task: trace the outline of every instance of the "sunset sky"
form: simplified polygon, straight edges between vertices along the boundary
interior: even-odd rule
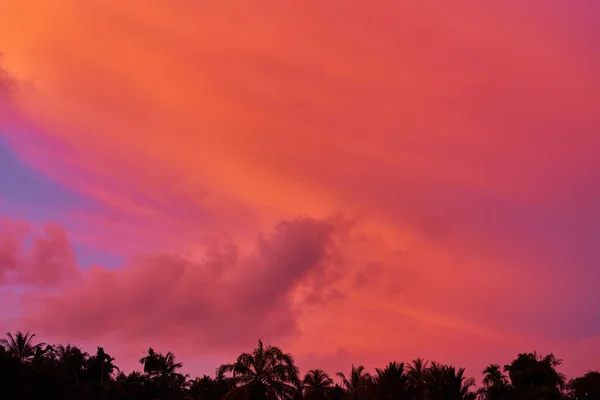
[[[349,370],[351,362],[372,368],[393,360],[406,361],[419,357],[466,366],[468,375],[477,376],[488,363],[508,363],[519,351],[553,352],[565,361],[561,369],[571,376],[600,368],[600,29],[598,0],[413,1],[393,0],[230,0],[211,1],[21,0],[0,3],[0,332],[31,329],[44,342],[72,342],[92,351],[100,344],[126,369],[141,368],[137,362],[148,345],[161,352],[174,351],[189,374],[212,374],[218,365],[253,347],[259,337],[294,354],[302,371],[319,366],[331,373]]]

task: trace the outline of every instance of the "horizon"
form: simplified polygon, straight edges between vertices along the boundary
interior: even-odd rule
[[[559,362],[555,370],[562,373],[561,366],[564,360],[554,353],[543,354],[534,350],[520,352],[511,356],[509,361],[505,364],[490,361],[476,373],[470,372],[465,368],[459,365],[441,363],[434,359],[426,359],[419,357],[409,360],[402,360],[392,359],[380,365],[364,365],[359,362],[351,362],[345,369],[338,371],[329,371],[316,365],[302,367],[298,365],[297,360],[293,358],[294,362],[298,368],[301,377],[314,370],[319,370],[324,372],[333,379],[334,384],[339,384],[341,380],[339,373],[347,374],[353,367],[364,367],[365,372],[376,377],[376,370],[385,367],[390,363],[398,363],[406,367],[414,363],[418,358],[424,361],[426,366],[437,364],[458,368],[464,368],[466,379],[474,378],[474,387],[479,388],[483,387],[481,381],[486,367],[496,364],[506,373],[505,366],[510,364],[522,354],[532,354],[539,357],[554,356]],[[148,354],[149,348],[160,354],[172,353],[176,362],[182,362],[182,366],[176,371],[188,375],[190,380],[207,376],[215,379],[221,366],[225,364],[234,363],[241,353],[251,353],[257,348],[256,344],[232,357],[216,364],[212,371],[201,371],[195,374],[189,374],[181,359],[185,359],[185,355],[176,354],[167,349],[158,349],[153,346],[149,346],[139,352],[139,357],[135,362],[137,367],[126,369],[121,367],[118,359],[114,358],[114,364],[119,368],[113,378],[122,373],[128,375],[136,372],[144,374],[144,364],[141,359]],[[86,356],[93,356],[97,349],[101,348],[111,357],[111,353],[101,343],[87,348],[69,341],[62,343],[49,343],[41,341],[34,332],[10,332],[14,337],[17,333],[32,334],[34,338],[31,343],[33,347],[45,348],[50,345],[55,350],[60,346],[73,346],[82,350]],[[263,342],[264,346],[273,346],[281,349],[284,353],[288,353],[285,348],[281,348],[275,343]],[[567,382],[581,376],[566,376]],[[600,369],[585,371],[600,373]],[[257,342],[262,341],[258,338]]]
[[[520,352],[552,353],[565,361],[559,369],[572,378],[600,368],[599,269],[600,205],[600,112],[600,30],[593,16],[600,12],[599,2],[582,0],[569,4],[556,0],[483,4],[468,0],[437,4],[377,0],[364,6],[338,0],[292,3],[257,1],[166,3],[150,0],[143,8],[113,0],[68,1],[23,0],[0,5],[0,305],[0,332],[31,331],[48,342],[101,343],[120,365],[133,365],[150,345],[163,352],[173,351],[193,375],[231,359],[261,338],[294,354],[300,366],[321,365],[325,371],[345,371],[351,363],[372,366],[420,357],[467,368],[467,375],[477,377],[489,362],[508,363]]]

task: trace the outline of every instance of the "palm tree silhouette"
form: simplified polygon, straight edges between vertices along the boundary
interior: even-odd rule
[[[0,346],[4,347],[8,353],[19,359],[19,361],[23,362],[34,356],[38,346],[44,346],[46,343],[40,343],[36,345],[32,344],[32,340],[37,336],[28,332],[24,333],[18,330],[14,336],[9,332],[6,333],[6,338],[0,339]]]
[[[93,377],[99,378],[100,384],[104,384],[104,380],[105,381],[109,380],[112,375],[115,371],[119,371],[119,368],[113,363],[115,359],[106,353],[102,347],[97,347],[97,351],[95,355],[90,357],[87,362],[87,370],[92,373]]]
[[[144,367],[144,371],[151,380],[155,383],[158,390],[162,393],[171,393],[178,392],[188,387],[190,383],[188,380],[189,376],[176,372],[182,367],[182,363],[175,362],[175,356],[171,351],[165,354],[157,353],[150,347],[146,356],[142,357],[139,361]]]
[[[444,365],[437,363],[432,363],[427,371],[427,381],[428,383],[426,392],[429,399],[444,400],[474,400],[477,394],[469,389],[476,384],[473,378],[466,378],[464,374],[464,368],[456,369],[454,366]]]
[[[163,377],[181,375],[176,372],[176,370],[182,367],[182,363],[175,363],[175,356],[172,352],[168,352],[164,355],[156,352],[150,347],[148,350],[148,355],[142,357],[139,361],[144,367],[144,372],[148,374],[151,377]]]
[[[424,395],[427,383],[428,369],[428,362],[421,358],[416,358],[412,362],[406,366],[407,370],[407,379],[409,387],[410,393],[409,398],[416,400],[421,400]]]
[[[230,374],[234,387],[225,397],[231,397],[242,395],[252,400],[292,399],[300,387],[299,372],[291,355],[274,346],[264,346],[260,339],[258,345],[251,353],[242,353],[234,363],[221,365],[217,371],[218,375]]]
[[[322,400],[327,399],[329,393],[330,393],[333,386],[333,380],[323,371],[319,369],[313,369],[306,374],[303,380],[303,389],[305,398],[312,400]]]
[[[42,361],[43,360],[50,360],[54,359],[56,350],[53,345],[36,345],[34,353],[31,358],[35,361],[36,360]]]
[[[65,374],[68,378],[68,381],[73,383],[75,390],[80,390],[81,387],[80,382],[80,377],[85,369],[88,356],[88,354],[75,346],[68,344],[67,346],[59,345],[56,350],[57,357],[59,364],[65,372]],[[71,385],[69,385],[68,390],[71,391]]]
[[[507,400],[510,395],[510,386],[507,378],[502,371],[500,365],[496,364],[491,364],[482,371],[484,376],[483,379],[483,387],[478,390],[481,400]]]
[[[365,371],[365,367],[361,365],[357,366],[352,365],[350,376],[346,377],[343,373],[339,372],[336,375],[341,379],[341,383],[342,387],[346,390],[348,394],[350,399],[354,399],[363,397],[367,394],[371,380],[371,376]]]
[[[406,395],[408,378],[405,369],[405,363],[390,362],[384,369],[376,368],[376,375],[374,379],[376,386],[378,398],[382,400],[385,399],[390,400],[404,398]]]
[[[472,378],[467,378],[465,375],[465,369],[446,365],[442,367],[442,371],[443,381],[441,382],[443,386],[444,400],[474,400],[477,394],[470,390],[475,384],[475,380]]]

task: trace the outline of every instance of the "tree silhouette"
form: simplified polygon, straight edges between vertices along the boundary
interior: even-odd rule
[[[60,400],[475,400],[477,395],[479,400],[600,400],[600,371],[590,371],[567,382],[566,377],[556,370],[562,362],[551,354],[542,357],[536,353],[522,353],[502,369],[499,364],[490,364],[483,370],[482,386],[475,392],[473,379],[467,376],[464,368],[416,359],[409,363],[391,362],[380,368],[375,368],[371,376],[364,367],[352,365],[349,375],[337,374],[339,385],[321,369],[309,370],[300,383],[297,368],[291,355],[274,346],[265,346],[259,339],[258,346],[248,353],[242,353],[233,363],[220,366],[214,377],[206,376],[189,380],[189,376],[181,373],[182,363],[177,362],[172,352],[159,353],[150,348],[139,361],[144,371],[126,374],[120,371],[113,358],[98,346],[92,355],[73,345],[33,344],[35,334],[18,332],[6,336],[0,347],[0,399],[19,400],[55,399]]]
[[[406,366],[407,370],[407,378],[409,389],[409,398],[413,400],[419,400],[423,399],[427,385],[428,367],[428,361],[426,361],[421,358],[416,358],[412,362]]]
[[[561,361],[552,354],[542,357],[535,353],[520,353],[512,363],[504,367],[505,371],[508,372],[513,388],[513,399],[518,400],[540,399],[547,400],[556,400],[561,399],[566,379],[562,374],[556,371],[556,367],[560,365]]]
[[[88,356],[89,355],[77,347],[69,344],[67,346],[59,345],[56,350],[59,366],[64,373],[66,379],[69,383],[67,387],[68,397],[73,393],[78,393],[83,389],[83,385],[81,385],[81,378],[84,371]]]
[[[0,398],[13,399],[17,399],[18,381],[21,372],[21,367],[19,359],[12,354],[9,353],[3,345],[0,345]]]
[[[344,373],[340,372],[336,374],[341,380],[341,385],[347,392],[350,399],[361,399],[367,397],[372,379],[370,375],[365,371],[365,367],[361,365],[357,366],[352,365],[350,376],[346,377]]]
[[[217,383],[209,376],[205,375],[201,378],[197,377],[197,378],[190,382],[189,389],[189,397],[194,400],[213,400],[220,399],[224,393],[219,395],[217,388]]]
[[[230,374],[234,387],[227,395],[228,397],[241,396],[254,400],[292,399],[300,388],[299,372],[291,355],[283,352],[280,348],[272,346],[264,346],[260,339],[258,345],[251,353],[242,353],[234,363],[221,365],[218,370],[218,375]]]
[[[121,372],[115,379],[113,386],[113,398],[116,400],[131,400],[156,399],[155,393],[153,393],[147,383],[147,377],[136,371],[135,371],[127,375]]]
[[[596,371],[589,371],[583,376],[571,380],[568,385],[569,398],[573,400],[589,400],[600,399],[600,372]]]
[[[175,362],[175,356],[171,351],[165,354],[157,353],[150,347],[147,355],[138,361],[144,366],[144,371],[153,384],[156,391],[161,397],[172,398],[177,397],[178,393],[189,386],[188,376],[177,372],[182,366],[182,363]]]
[[[377,397],[382,400],[393,400],[402,399],[408,397],[408,376],[405,370],[405,363],[390,362],[384,369],[376,368],[376,375],[374,379],[376,386]]]
[[[315,400],[326,400],[333,387],[333,380],[323,371],[319,369],[315,369],[309,371],[305,376],[303,380],[303,392],[306,399]]]
[[[329,395],[329,400],[342,400],[346,399],[347,395],[347,394],[344,388],[338,384],[335,384],[331,391]]]
[[[433,362],[427,371],[427,380],[428,384],[427,392],[428,398],[432,399],[447,400],[474,400],[477,394],[470,389],[476,384],[473,378],[467,378],[464,373],[466,369],[462,368],[457,369],[453,366],[437,364]]]
[[[14,336],[9,332],[6,333],[6,338],[0,339],[0,346],[4,347],[8,353],[14,356],[22,362],[27,360],[35,354],[36,347],[45,345],[45,343],[40,343],[35,346],[32,342],[36,335],[29,332],[24,333],[18,330]]]
[[[483,379],[483,387],[478,390],[481,400],[506,400],[510,399],[510,385],[507,378],[502,371],[500,365],[496,364],[491,364],[482,371],[484,376]]]

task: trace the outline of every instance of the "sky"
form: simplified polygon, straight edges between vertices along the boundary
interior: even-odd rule
[[[100,344],[126,369],[133,369],[147,347],[174,352],[190,374],[212,374],[217,366],[252,348],[259,338],[293,353],[302,371],[319,366],[330,373],[349,370],[352,363],[371,367],[421,357],[463,366],[474,377],[489,363],[506,364],[520,352],[556,353],[569,377],[600,367],[600,268],[600,160],[597,155],[600,144],[600,29],[596,21],[600,6],[596,0],[472,1],[439,2],[318,0],[144,1],[144,5],[114,0],[23,0],[0,5],[0,331],[31,330],[43,341],[78,344],[91,351]]]

